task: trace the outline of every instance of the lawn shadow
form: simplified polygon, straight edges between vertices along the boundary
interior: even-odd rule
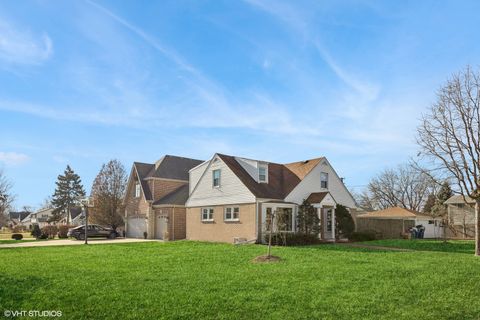
[[[395,248],[382,247],[366,246],[358,246],[354,244],[346,243],[323,243],[319,244],[307,245],[302,245],[288,246],[283,248],[293,248],[303,250],[315,250],[330,251],[353,252],[363,252],[374,253],[397,252],[412,252],[412,250],[403,249]]]
[[[7,310],[22,310],[23,302],[28,301],[38,288],[44,285],[44,280],[38,277],[30,276],[19,278],[8,276],[4,274],[0,274],[0,309]]]

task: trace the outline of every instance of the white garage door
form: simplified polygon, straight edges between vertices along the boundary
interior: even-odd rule
[[[127,223],[127,237],[132,238],[144,238],[144,232],[146,232],[146,219],[142,218],[128,218]]]

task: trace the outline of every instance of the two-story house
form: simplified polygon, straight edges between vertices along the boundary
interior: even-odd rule
[[[447,206],[448,221],[449,227],[446,231],[448,236],[452,238],[471,238],[475,237],[475,201],[466,195],[465,199],[462,195],[455,195],[444,202]]]
[[[142,238],[146,235],[150,239],[176,240],[185,238],[185,203],[188,197],[189,183],[189,170],[203,162],[200,160],[167,155],[153,164],[135,162],[132,167],[128,182],[126,194],[124,199],[125,213],[125,229],[127,237]]]
[[[354,210],[356,206],[354,199],[326,158],[324,157],[287,164],[281,164],[220,154],[215,154],[211,159],[191,169],[189,173],[190,184],[188,200],[186,204],[187,239],[194,240],[233,242],[237,239],[243,239],[249,241],[263,241],[263,237],[274,214],[284,217],[286,231],[294,232],[296,228],[296,215],[300,204],[306,199],[316,208],[321,222],[321,237],[326,240],[335,240],[335,208],[338,203]]]

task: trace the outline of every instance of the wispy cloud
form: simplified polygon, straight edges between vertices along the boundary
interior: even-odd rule
[[[21,165],[29,161],[29,157],[26,154],[14,152],[0,152],[0,162],[4,163],[5,165],[12,166]]]
[[[48,34],[44,32],[36,35],[27,29],[23,29],[6,20],[2,17],[0,20],[0,61],[9,64],[16,64],[37,65],[42,63],[52,55],[53,51],[53,46],[52,41]]]

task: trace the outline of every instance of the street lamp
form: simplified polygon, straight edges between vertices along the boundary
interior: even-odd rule
[[[81,199],[80,198],[80,202],[84,208],[85,216],[84,232],[85,232],[84,236],[85,240],[85,244],[88,244],[88,211],[89,207],[93,207],[93,201],[89,198],[91,197],[86,197]]]

